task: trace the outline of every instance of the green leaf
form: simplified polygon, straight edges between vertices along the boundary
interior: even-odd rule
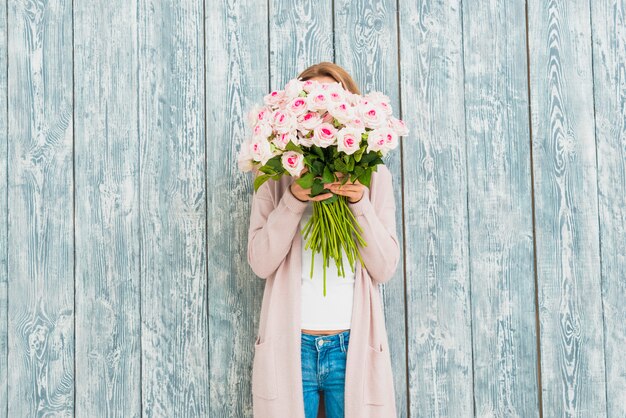
[[[269,159],[265,165],[266,165],[272,168],[276,171],[278,171],[279,168],[282,167],[281,157],[280,154]]]
[[[276,172],[273,168],[269,167],[266,165],[259,167],[259,171],[263,172],[264,173],[272,175],[276,173]]]
[[[322,149],[319,147],[313,144],[311,147],[311,151],[321,158],[323,160],[325,160],[325,157]]]
[[[355,166],[355,162],[354,158],[350,158],[347,165],[347,170],[349,171],[353,171]]]
[[[362,184],[368,187],[370,186],[372,170],[371,168],[368,168],[358,179]]]
[[[254,183],[254,188],[256,192],[262,184],[268,180],[271,176],[268,174],[262,174],[255,178]]]
[[[318,195],[325,191],[329,193],[329,190],[325,189],[321,180],[322,179],[316,178],[311,187],[311,191],[310,195],[313,197]]]
[[[302,176],[298,179],[296,181],[303,189],[307,189],[312,187],[313,182],[315,178],[315,175],[311,172],[309,171]]]
[[[327,165],[324,168],[322,179],[325,183],[331,183],[335,181],[334,175]]]
[[[364,145],[358,149],[353,155],[356,162],[360,162],[361,159],[363,154],[367,147],[367,145]]]
[[[287,144],[285,149],[288,151],[294,151],[296,152],[303,153],[303,151],[299,146],[295,144],[290,140]]]
[[[334,166],[336,170],[336,171],[343,172],[349,171],[348,168],[348,166],[340,159],[338,159],[334,161]]]
[[[378,157],[378,153],[375,151],[371,151],[362,156],[361,163],[362,164],[370,165],[368,164],[371,162]]]
[[[317,176],[321,176],[323,172],[325,166],[323,162],[319,160],[315,160],[317,161],[314,161],[311,167],[311,172]]]

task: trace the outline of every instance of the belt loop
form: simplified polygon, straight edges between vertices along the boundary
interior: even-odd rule
[[[340,344],[342,352],[345,352],[344,338],[344,334],[342,333],[340,333],[339,336],[340,340]]]

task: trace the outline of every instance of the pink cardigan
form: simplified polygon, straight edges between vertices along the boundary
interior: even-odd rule
[[[285,175],[278,181],[268,180],[253,194],[247,249],[248,262],[256,275],[265,280],[258,335],[254,344],[254,354],[252,370],[253,417],[258,418],[304,418],[301,364],[301,306],[301,247],[299,222],[308,203],[299,201],[288,188],[294,178]],[[346,368],[345,395],[345,418],[392,418],[397,416],[389,348],[378,284],[387,282],[395,273],[400,255],[395,218],[395,205],[391,174],[386,166],[380,164],[372,175],[370,187],[359,202],[349,205],[363,229],[362,235],[368,245],[360,249],[366,268],[357,263],[352,316]]]

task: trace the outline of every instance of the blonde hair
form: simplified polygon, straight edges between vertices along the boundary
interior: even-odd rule
[[[334,63],[330,62],[321,62],[308,67],[299,74],[298,78],[304,81],[319,76],[328,76],[334,79],[341,84],[343,88],[355,94],[361,94],[359,89],[356,83],[346,70]]]

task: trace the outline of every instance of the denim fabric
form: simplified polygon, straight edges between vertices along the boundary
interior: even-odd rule
[[[327,418],[344,418],[344,397],[346,362],[350,329],[333,335],[314,335],[301,332],[301,355],[304,404],[306,418],[316,418],[319,406],[320,392],[324,393],[325,412]]]

